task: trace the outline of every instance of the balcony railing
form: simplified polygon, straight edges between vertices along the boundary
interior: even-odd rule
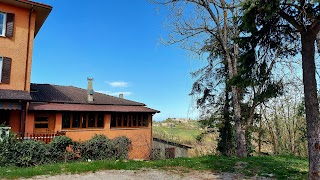
[[[37,140],[42,141],[46,143],[50,143],[53,138],[57,136],[64,136],[65,134],[65,132],[58,132],[54,133],[17,133],[17,139],[21,141],[26,140]]]

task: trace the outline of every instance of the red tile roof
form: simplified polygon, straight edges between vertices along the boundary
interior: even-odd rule
[[[109,112],[142,112],[155,113],[159,113],[159,111],[143,106],[131,106],[111,105],[103,105],[83,104],[70,104],[50,103],[33,103],[35,102],[29,104],[29,110],[42,111],[88,111]]]

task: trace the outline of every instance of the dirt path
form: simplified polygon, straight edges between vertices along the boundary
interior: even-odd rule
[[[241,174],[227,173],[213,173],[209,171],[187,171],[189,172],[181,171],[169,171],[146,169],[148,170],[113,170],[99,171],[94,173],[76,174],[65,174],[53,176],[37,176],[30,179],[33,180],[102,180],[106,179],[111,180],[166,180],[211,180],[215,179],[219,180],[223,179],[224,180],[240,180],[244,179],[261,180],[269,180],[268,178],[256,177],[251,178],[247,178]]]

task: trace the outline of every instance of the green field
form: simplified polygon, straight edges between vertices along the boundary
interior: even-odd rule
[[[153,137],[155,137],[170,141],[176,142],[184,144],[193,145],[198,144],[197,139],[199,135],[205,132],[205,131],[201,129],[199,123],[196,121],[189,121],[186,123],[181,123],[173,121],[169,119],[168,120],[161,122],[154,122],[153,125]],[[205,135],[203,141],[206,142],[212,142],[213,140],[211,136],[211,138],[206,136]]]
[[[161,133],[165,136],[164,137],[170,138],[167,140],[174,138],[178,139],[179,142],[184,142],[182,143],[190,144],[190,142],[192,142],[196,141],[197,136],[201,134],[201,131],[197,129],[187,129],[183,127],[176,126],[176,127],[169,128],[171,127],[153,127],[153,132],[157,137],[157,134]]]

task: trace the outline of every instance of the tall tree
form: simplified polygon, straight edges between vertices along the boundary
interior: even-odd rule
[[[203,47],[212,49],[212,52],[220,52],[218,56],[218,60],[227,67],[227,78],[228,80],[238,75],[238,64],[239,48],[238,44],[234,39],[238,38],[240,33],[238,29],[239,24],[237,19],[232,17],[239,16],[238,0],[224,1],[226,0],[159,0],[158,4],[167,5],[171,7],[172,18],[171,22],[173,34],[169,39],[169,43],[182,43],[184,47],[198,54],[203,54]],[[247,156],[246,146],[245,131],[246,130],[242,124],[242,118],[240,100],[241,93],[239,88],[234,84],[230,86],[232,97],[233,116],[235,124],[237,147],[237,156],[242,157]],[[189,42],[193,43],[191,46]]]
[[[315,41],[320,29],[320,3],[309,0],[247,0],[243,5],[244,12],[242,29],[245,31],[244,36],[246,36],[253,42],[258,42],[259,46],[262,46],[269,50],[280,49],[280,56],[284,58],[290,56],[297,54],[300,50],[302,57],[303,81],[304,87],[305,103],[307,127],[308,148],[309,160],[309,179],[320,179],[320,130],[319,107],[317,96],[317,87],[315,75]],[[290,45],[285,43],[290,41]]]
[[[171,20],[172,33],[169,38],[169,44],[180,43],[186,48],[198,54],[207,55],[208,65],[197,72],[199,74],[204,73],[194,84],[193,91],[202,93],[203,97],[199,101],[205,102],[212,97],[210,93],[214,91],[217,86],[213,83],[216,78],[220,82],[219,78],[212,76],[212,71],[218,63],[221,69],[225,70],[223,74],[223,84],[228,84],[225,88],[229,87],[232,101],[232,115],[235,126],[235,130],[237,151],[237,156],[242,157],[247,156],[246,137],[246,132],[253,122],[255,109],[259,104],[267,99],[274,96],[270,90],[278,90],[278,84],[273,82],[269,79],[271,70],[274,63],[269,61],[269,59],[263,58],[262,64],[252,63],[246,67],[247,61],[239,62],[239,58],[240,48],[237,40],[240,36],[238,16],[240,17],[239,0],[230,0],[232,1],[219,0],[159,0],[158,4],[167,5],[172,8],[170,12],[172,13]],[[261,56],[254,56],[255,63]],[[262,72],[266,72],[262,76],[258,75]],[[253,80],[247,80],[251,78],[256,78]],[[251,53],[255,54],[254,49]]]

